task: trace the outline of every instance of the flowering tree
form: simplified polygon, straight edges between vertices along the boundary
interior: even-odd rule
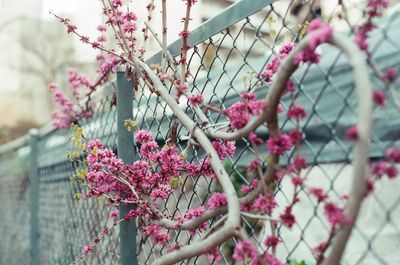
[[[373,91],[367,77],[367,64],[373,65],[366,40],[368,34],[374,27],[373,22],[389,4],[383,0],[370,0],[366,8],[368,20],[356,29],[355,40],[334,32],[331,26],[319,19],[309,22],[306,36],[296,44],[291,42],[283,45],[259,77],[260,83],[269,83],[271,87],[265,99],[258,99],[253,89],[241,94],[241,100],[226,108],[218,109],[204,103],[204,94],[192,94],[188,81],[187,59],[190,15],[192,6],[196,4],[197,0],[184,0],[187,7],[180,36],[183,44],[180,58],[177,62],[167,50],[166,0],[162,0],[162,39],[158,40],[163,51],[161,67],[153,71],[143,60],[147,40],[152,30],[148,23],[144,25],[142,48],[138,44],[136,34],[138,27],[136,14],[125,7],[122,0],[103,0],[103,12],[107,19],[106,24],[98,27],[100,35],[95,41],[81,34],[69,19],[55,15],[66,27],[68,32],[77,36],[84,43],[99,51],[97,58],[99,78],[91,82],[77,72],[70,73],[69,80],[75,102],[69,98],[54,84],[49,85],[54,97],[61,106],[61,110],[54,114],[54,125],[64,129],[83,118],[90,118],[93,113],[90,100],[92,93],[112,76],[118,66],[124,66],[129,79],[135,73],[146,88],[163,100],[173,112],[177,119],[190,133],[186,149],[201,148],[205,154],[198,163],[188,161],[184,152],[180,154],[171,137],[161,148],[150,131],[136,130],[137,122],[130,120],[124,121],[127,129],[135,133],[135,140],[140,149],[141,159],[127,165],[98,139],[85,139],[83,129],[74,124],[71,139],[77,149],[74,156],[78,159],[80,151],[84,153],[83,167],[77,171],[75,178],[88,188],[86,197],[106,197],[109,207],[117,207],[122,204],[133,204],[137,206],[119,221],[115,210],[110,215],[116,221],[83,249],[81,256],[76,262],[95,250],[96,244],[121,222],[136,220],[140,225],[140,231],[162,247],[169,239],[169,231],[184,230],[202,235],[197,241],[189,244],[173,244],[165,255],[155,260],[154,264],[172,264],[201,255],[208,255],[210,261],[221,259],[218,249],[223,243],[233,238],[237,240],[232,257],[236,262],[249,260],[251,264],[284,264],[275,256],[277,244],[285,240],[276,232],[279,226],[292,227],[297,221],[292,209],[299,203],[298,190],[303,189],[321,205],[331,228],[327,239],[315,247],[315,257],[318,264],[338,264],[357,218],[362,201],[373,191],[374,182],[384,176],[393,178],[398,175],[394,164],[400,162],[400,149],[392,148],[387,151],[387,160],[376,163],[368,170],[368,148],[373,108],[385,106],[386,96],[382,91]],[[304,107],[296,103],[294,95],[296,88],[291,76],[301,64],[317,64],[321,60],[316,47],[325,43],[338,47],[347,56],[352,66],[358,99],[358,122],[346,132],[346,136],[354,142],[354,161],[353,186],[350,194],[344,194],[346,199],[339,203],[330,198],[325,190],[307,182],[307,174],[303,172],[308,166],[306,160],[299,152],[304,136],[299,123],[308,115]],[[190,209],[180,216],[172,216],[159,208],[160,201],[168,198],[183,175],[195,177],[204,176],[216,179],[222,188],[222,192],[214,192],[204,206]],[[254,159],[247,167],[247,171],[254,173],[250,184],[241,186],[240,192],[236,190],[222,163],[226,157],[232,157],[235,153],[235,141],[246,137],[256,151]],[[270,223],[273,232],[266,239],[262,248],[256,246],[249,237],[242,223],[243,216]],[[294,195],[281,213],[277,211],[277,204],[274,198],[274,185],[283,178],[290,178],[294,189]],[[279,101],[286,92],[293,98],[286,115],[298,126],[293,130],[285,134],[279,130],[278,112],[282,112]],[[220,124],[211,122],[205,114],[209,111],[218,111],[231,125],[218,130]],[[186,97],[197,118],[196,122],[184,112],[178,103]],[[280,156],[294,149],[296,154],[287,167],[279,167]],[[396,73],[391,69],[384,75],[375,68],[376,74],[388,85],[396,79]],[[111,48],[107,47],[104,33],[111,29],[118,46]],[[267,125],[269,139],[263,139],[256,134],[256,128]],[[263,167],[259,152],[261,148],[268,150],[267,167]],[[147,7],[150,21],[154,8],[154,0]],[[218,218],[213,226],[207,229],[207,220]],[[172,75],[166,72],[167,63],[174,69]],[[170,93],[166,83],[172,83],[175,93]]]

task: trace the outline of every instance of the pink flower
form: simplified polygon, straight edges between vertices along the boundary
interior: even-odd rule
[[[251,172],[258,168],[260,165],[261,167],[261,161],[257,159],[252,161],[251,161],[249,165],[247,167],[247,172]]]
[[[96,140],[89,140],[88,145],[89,150],[91,151],[95,149],[96,148],[98,148],[99,149],[104,147],[103,143],[98,139],[94,139]]]
[[[305,157],[300,156],[296,156],[298,157],[295,157],[292,163],[292,164],[294,168],[294,169],[298,170],[305,169],[308,167],[307,161],[306,161]]]
[[[246,257],[252,259],[257,259],[258,255],[257,251],[253,244],[248,240],[242,240],[244,241],[239,241],[236,245],[234,249],[233,256],[232,256],[235,261],[245,261],[246,259]]]
[[[298,143],[303,141],[304,139],[303,135],[301,131],[297,129],[296,129],[294,130],[293,130],[289,132],[289,136],[291,140],[293,143],[294,144]]]
[[[279,136],[271,138],[267,141],[268,149],[271,153],[277,155],[281,155],[286,151],[287,151],[291,149],[293,145],[293,143],[291,139],[288,135],[284,134],[280,134]]]
[[[324,251],[327,246],[327,242],[323,241],[325,242],[322,242],[317,246],[313,248],[313,252],[316,254],[320,254]]]
[[[153,134],[151,132],[143,130],[139,130],[135,135],[135,139],[137,142],[142,144],[151,141],[153,141]]]
[[[315,52],[316,51],[309,50],[305,50],[298,53],[294,56],[294,64],[298,65],[299,64],[303,62],[305,63],[309,63],[314,64],[319,63],[320,59],[320,55]]]
[[[333,227],[334,227],[338,224],[342,223],[343,222],[345,217],[344,214],[344,208],[337,206],[335,203],[329,202],[324,205],[324,214],[326,215],[329,222],[332,226]]]
[[[365,197],[366,197],[373,192],[375,188],[374,186],[374,182],[372,178],[371,177],[367,177],[365,182],[366,184],[366,188]]]
[[[320,59],[320,55],[315,52],[315,49],[321,44],[329,40],[332,36],[333,31],[332,27],[325,23],[319,19],[314,19],[308,26],[308,33],[315,32],[317,29],[318,35],[317,33],[313,33],[309,41],[309,48],[300,52],[295,55],[294,60],[294,64],[300,64],[301,62],[308,63],[318,63]]]
[[[373,99],[376,105],[381,106],[379,107],[384,107],[386,103],[386,97],[384,92],[380,90],[374,90],[373,93]]]
[[[185,218],[191,220],[189,219],[193,219],[201,215],[205,212],[205,210],[204,206],[200,206],[200,207],[192,209],[190,209],[186,212],[184,216]]]
[[[380,162],[376,162],[371,165],[371,173],[378,178],[379,178],[384,175],[387,175],[390,179],[395,178],[398,174],[397,168],[393,165],[390,165],[388,162],[384,161],[378,161]]]
[[[79,115],[74,111],[75,106],[72,100],[66,96],[64,92],[62,92],[56,84],[52,83],[48,86],[53,96],[54,101],[58,103],[61,107],[61,109],[57,111],[54,111],[52,115],[53,117],[53,125],[58,128],[61,129],[68,129],[73,122],[74,120],[78,119]]]
[[[152,157],[153,159],[152,155],[154,155],[154,152],[158,149],[158,145],[157,142],[156,142],[152,140],[152,141],[145,142],[141,145],[140,149],[140,153],[142,156],[143,157],[147,159],[153,160]]]
[[[232,141],[225,141],[225,142],[218,140],[216,140],[212,142],[214,148],[217,152],[219,156],[220,160],[223,160],[228,156],[232,157],[234,154],[236,150],[236,148]]]
[[[221,255],[218,247],[214,247],[216,248],[211,249],[211,251],[207,253],[207,259],[209,264],[213,264],[213,262],[217,262],[218,263],[222,261],[222,257]]]
[[[114,73],[119,62],[120,62],[117,57],[111,54],[110,54],[106,56],[104,61],[102,65],[98,68],[97,72],[101,74],[105,74],[109,72],[110,72]]]
[[[168,253],[172,252],[181,248],[181,245],[177,243],[173,243],[167,250],[167,254]]]
[[[276,208],[277,204],[274,198],[270,196],[266,197],[264,195],[260,194],[255,200],[253,204],[253,208],[258,211],[271,215],[274,209]]]
[[[90,252],[93,252],[95,248],[92,245],[88,244],[82,251],[82,255],[86,255]]]
[[[192,106],[197,106],[202,104],[204,100],[204,96],[202,94],[199,94],[191,96],[188,97],[189,101]]]
[[[287,117],[290,119],[302,119],[306,118],[307,114],[305,108],[302,106],[292,106],[287,112]]]
[[[313,51],[321,44],[325,42],[331,38],[332,36],[333,30],[331,26],[323,22],[323,21],[319,19],[315,19],[310,22],[310,23],[308,27],[308,32],[312,32],[318,30],[319,30],[318,33],[320,34],[313,34],[312,37],[309,42],[309,48]]]
[[[66,27],[67,25],[67,33],[76,32],[74,31],[78,28],[76,26],[71,24],[67,24]]]
[[[163,245],[164,244],[169,240],[169,236],[167,232],[163,231],[163,227],[162,229],[161,226],[155,225],[151,225],[144,228],[147,235],[151,237],[155,242],[157,244]]]
[[[103,43],[103,42],[107,41],[107,37],[104,35],[100,35],[97,39],[97,40],[99,43]]]
[[[122,0],[111,0],[111,2],[114,8],[118,8],[122,6],[123,2],[122,4]]]
[[[310,194],[314,196],[317,200],[318,203],[322,202],[328,197],[325,192],[322,188],[310,188],[309,190]]]
[[[275,247],[280,243],[283,241],[278,237],[276,236],[268,236],[264,241],[264,243],[267,248],[272,247],[274,248]]]
[[[259,181],[256,179],[255,179],[249,184],[251,185],[244,185],[242,186],[240,191],[244,193],[248,192],[252,190],[254,190],[258,187]]]
[[[359,135],[358,134],[358,130],[356,126],[351,126],[353,127],[348,128],[345,133],[345,137],[350,140],[357,140]]]
[[[295,176],[292,178],[292,182],[294,186],[301,186],[303,183],[305,179],[302,177],[298,175],[299,176]]]
[[[98,25],[97,28],[97,30],[101,32],[105,32],[107,29],[108,28],[104,25]]]
[[[150,195],[153,200],[155,201],[157,199],[166,200],[168,197],[173,191],[171,188],[164,185],[154,189],[151,193]]]
[[[389,148],[388,148],[386,153],[386,157],[391,161],[395,162],[396,163],[400,163],[400,148],[396,148],[393,147]]]
[[[207,203],[210,209],[214,209],[219,207],[227,205],[227,199],[225,194],[219,192],[215,192],[210,198]]]
[[[271,82],[272,80],[273,75],[276,73],[280,65],[280,62],[278,58],[273,58],[271,62],[267,64],[265,69],[261,74],[262,79],[266,82]]]
[[[291,42],[289,43],[287,43],[282,46],[279,50],[279,57],[282,59],[286,57],[291,51],[295,46],[295,44]]]
[[[291,207],[287,207],[284,213],[280,215],[280,218],[283,224],[290,228],[294,225],[296,221],[295,222],[295,217],[292,213],[292,209]]]
[[[388,68],[386,71],[385,75],[387,79],[391,82],[393,82],[397,77],[397,71],[393,68]]]
[[[167,73],[163,73],[161,74],[160,75],[160,80],[165,81],[165,80],[169,80],[170,77],[169,76]]]
[[[284,263],[277,259],[274,255],[267,253],[266,253],[264,257],[264,258],[268,265],[283,265]]]
[[[389,179],[393,179],[393,178],[397,177],[398,173],[398,171],[396,167],[395,166],[391,166],[387,169],[386,173],[389,178]]]
[[[257,145],[263,144],[264,141],[260,138],[258,137],[257,136],[255,133],[251,132],[248,137],[249,140],[252,144]]]
[[[377,161],[379,162],[372,163],[371,168],[371,173],[378,178],[386,174],[387,170],[389,167],[389,163],[388,163],[385,161]]]
[[[367,6],[370,8],[387,8],[389,5],[389,1],[387,0],[369,0]]]
[[[245,126],[248,122],[250,118],[250,115],[248,114],[247,103],[245,102],[237,102],[232,105],[227,112],[228,119],[231,123],[232,128],[237,129],[239,129]]]
[[[189,37],[190,33],[191,32],[187,30],[183,30],[181,31],[180,31],[178,35],[183,39],[187,39]]]
[[[290,79],[287,83],[286,90],[291,93],[293,93],[295,90],[295,85],[293,81],[291,80]]]
[[[184,0],[184,1],[186,5],[191,6],[195,4],[198,0]]]
[[[119,215],[119,211],[118,210],[114,210],[109,213],[109,217],[114,220],[118,219]]]
[[[124,32],[128,33],[132,33],[132,32],[136,31],[137,27],[136,23],[134,22],[126,22],[123,26],[123,28]]]

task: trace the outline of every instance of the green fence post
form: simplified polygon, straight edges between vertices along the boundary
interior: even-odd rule
[[[124,127],[124,121],[127,119],[133,119],[133,82],[126,77],[125,73],[121,68],[117,72],[117,131],[118,135],[117,140],[117,146],[118,156],[124,163],[133,163],[135,152],[133,134]],[[130,222],[121,222],[120,227],[120,265],[138,265],[136,254],[136,224],[134,220]],[[120,205],[120,218],[123,218],[130,210],[134,209],[134,205]]]
[[[38,218],[39,202],[39,193],[38,158],[38,129],[32,129],[29,133],[30,157],[29,182],[30,180],[30,265],[38,265],[39,263],[39,226]]]

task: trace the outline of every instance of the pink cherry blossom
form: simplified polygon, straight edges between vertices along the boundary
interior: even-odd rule
[[[202,104],[204,100],[204,96],[201,94],[196,94],[198,95],[189,96],[188,99],[191,105],[193,106],[197,106]]]
[[[264,243],[267,248],[270,247],[271,247],[275,248],[278,244],[282,242],[282,240],[277,236],[268,236],[264,241]]]
[[[297,105],[299,106],[292,106],[287,112],[287,117],[290,119],[302,119],[306,118],[307,114],[305,108],[303,106]]]
[[[344,208],[340,207],[334,203],[333,202],[329,202],[324,205],[324,213],[327,217],[328,220],[332,227],[333,226],[334,227],[344,221],[345,216],[344,215]]]
[[[83,250],[82,251],[82,255],[86,255],[90,252],[94,252],[94,248],[95,250],[94,246],[89,244],[90,245],[85,246]]]
[[[151,141],[153,141],[153,134],[151,132],[143,130],[139,130],[135,135],[135,140],[139,143],[143,143],[141,144]]]
[[[253,244],[248,240],[242,240],[244,241],[239,241],[236,245],[232,256],[235,261],[245,261],[247,257],[248,258],[253,259],[257,259],[258,255],[257,251]]]
[[[155,242],[157,244],[163,245],[164,244],[169,240],[169,236],[167,232],[163,230],[164,229],[160,226],[156,225],[151,225],[144,228],[144,229],[147,235],[151,237]]]
[[[373,93],[373,99],[376,105],[380,107],[384,107],[386,103],[386,97],[384,92],[380,90],[374,90]]]
[[[400,163],[400,148],[390,147],[392,148],[388,148],[386,152],[386,156],[389,160],[394,162],[396,163]]]
[[[396,80],[397,76],[397,71],[393,68],[388,68],[386,71],[385,75],[387,79],[391,82],[394,82],[392,81]]]
[[[325,192],[322,188],[310,188],[309,191],[310,194],[316,198],[318,203],[322,202],[326,199],[328,198],[328,197]]]
[[[280,216],[280,218],[283,224],[290,228],[294,225],[296,221],[295,222],[295,217],[292,212],[292,207],[286,207],[285,211]]]
[[[276,208],[277,204],[274,198],[270,196],[267,197],[261,194],[255,199],[255,200],[253,204],[253,208],[257,211],[271,215],[274,209]]]
[[[356,126],[351,126],[353,127],[348,128],[345,133],[345,137],[350,140],[357,140],[359,135],[358,134],[358,130]]]
[[[279,136],[271,138],[267,141],[268,149],[272,154],[281,155],[285,152],[291,149],[293,145],[293,143],[291,139],[288,135],[284,134],[280,134]]]
[[[272,265],[284,265],[284,263],[277,259],[274,255],[267,253],[264,256],[264,258],[267,263],[267,264]]]
[[[227,205],[227,198],[225,194],[219,192],[214,192],[208,201],[207,204],[208,205],[210,209],[214,209],[219,207],[222,206]]]

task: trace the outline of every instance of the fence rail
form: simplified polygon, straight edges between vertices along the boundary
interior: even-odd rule
[[[0,264],[68,264],[80,255],[83,247],[112,221],[107,218],[109,211],[105,202],[90,200],[76,200],[77,195],[86,193],[83,187],[69,180],[79,165],[66,159],[66,151],[70,148],[69,133],[46,126],[36,135],[26,136],[0,147],[0,230],[2,237],[0,244]],[[226,107],[237,101],[241,92],[256,87],[258,76],[283,42],[298,39],[297,24],[291,26],[286,10],[296,1],[241,0],[191,32],[189,40],[190,49],[188,58],[191,74],[189,78],[192,92],[205,94],[205,102],[220,107]],[[312,184],[328,188],[330,195],[338,197],[349,188],[352,156],[350,142],[343,139],[344,131],[356,120],[354,88],[349,65],[342,53],[328,46],[322,46],[322,60],[318,65],[301,67],[293,76],[298,89],[295,100],[306,107],[310,117],[300,125],[307,136],[301,150],[310,164],[306,171]],[[121,120],[131,117],[139,123],[139,128],[152,131],[157,141],[163,144],[174,126],[174,115],[160,99],[145,89],[145,85],[139,81],[139,90],[133,95],[118,94],[129,85],[122,72],[117,72],[117,80],[95,94],[94,118],[78,121],[89,139],[99,138],[124,159],[139,159],[137,146],[126,149],[133,142],[132,136],[124,131]],[[400,196],[399,192],[400,180],[392,182],[381,181],[373,196],[367,199],[343,260],[342,264],[400,264],[400,255],[397,250],[400,245]],[[138,258],[138,264],[150,264],[174,243],[196,240],[196,236],[186,232],[171,231],[170,239],[161,250],[140,232],[132,231],[134,223],[122,226],[103,240],[97,248],[96,253],[85,260],[85,264],[134,264],[134,257]],[[278,250],[277,256],[288,263],[296,259],[314,264],[312,250],[328,230],[328,225],[321,217],[321,209],[301,190],[298,197],[305,205],[295,210],[303,213],[291,231],[281,227],[278,232],[288,238]],[[369,39],[374,62],[382,70],[393,67],[400,71],[400,12],[393,7],[391,14],[384,17]],[[217,182],[204,177],[185,177],[183,186],[175,191],[164,203],[164,211],[172,215],[182,214],[189,208],[203,205],[212,192],[220,188]],[[382,157],[387,146],[398,145],[400,137],[400,110],[395,99],[389,99],[387,109],[375,111],[373,135],[371,141],[370,157],[374,159]],[[244,166],[253,159],[254,151],[245,138],[237,142],[237,155],[224,164],[236,187],[249,181]],[[263,228],[259,223],[246,220],[246,227],[252,239],[262,241]],[[277,188],[276,200],[285,204],[292,192],[283,181]],[[231,258],[234,241],[229,241],[220,249],[224,264],[235,264]],[[172,56],[179,56],[181,43],[177,41],[168,46]],[[291,130],[295,125],[282,116],[280,126],[283,131]],[[158,64],[161,59],[161,52],[147,59],[147,64]],[[371,72],[370,77],[376,88],[388,90]],[[194,151],[188,157],[198,163],[204,154]],[[265,96],[269,88],[267,83],[257,89],[258,96]],[[223,117],[214,113],[207,113],[213,122],[223,121]],[[190,264],[207,264],[205,257],[190,260]],[[259,127],[257,135],[268,138],[266,127]],[[177,144],[181,151],[185,149],[187,142],[179,137]],[[181,104],[186,113],[195,117],[191,107]],[[287,109],[291,99],[283,98],[282,107]],[[293,154],[287,154],[281,161],[286,164]],[[179,136],[189,133],[178,126]],[[215,219],[206,224],[212,226]]]

